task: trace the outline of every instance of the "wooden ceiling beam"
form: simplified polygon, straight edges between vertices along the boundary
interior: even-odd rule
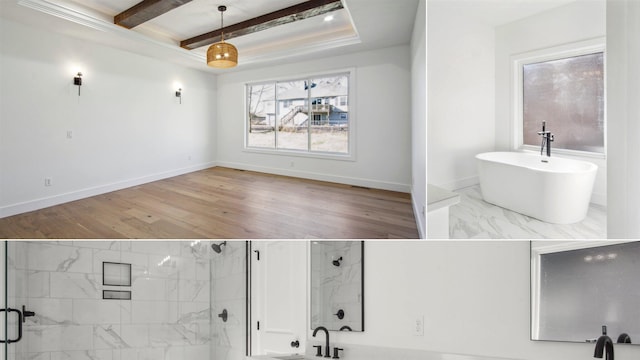
[[[222,31],[226,40],[264,30],[277,26],[320,15],[344,8],[340,0],[310,0],[298,4],[235,24],[181,41],[180,46],[185,49],[192,50],[204,46],[210,45],[221,40]]]
[[[139,3],[117,15],[114,18],[114,24],[116,24],[124,27],[130,29],[154,18],[189,2],[193,0],[144,0]]]

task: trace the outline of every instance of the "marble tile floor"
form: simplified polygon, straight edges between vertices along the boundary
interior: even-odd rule
[[[566,225],[550,224],[488,203],[483,201],[479,184],[454,191],[460,195],[460,203],[450,208],[450,219],[449,230],[451,239],[602,239],[606,238],[606,207],[598,205],[591,204],[586,217],[582,222]]]

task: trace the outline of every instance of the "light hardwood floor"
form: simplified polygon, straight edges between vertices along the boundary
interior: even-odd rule
[[[417,238],[418,235],[409,194],[246,171],[216,167],[27,213],[0,219],[0,238],[226,238],[245,239],[268,238],[345,238],[358,239],[381,238]]]

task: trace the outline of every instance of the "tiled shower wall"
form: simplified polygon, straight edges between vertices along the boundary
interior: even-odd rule
[[[211,359],[220,360],[244,360],[246,352],[246,279],[246,257],[247,246],[245,241],[228,242],[220,254],[213,253],[211,264],[211,297],[212,301],[211,344]],[[226,308],[228,315],[226,323],[218,315]]]
[[[9,284],[9,296],[16,295],[15,304],[19,307],[23,304],[37,315],[26,320],[23,340],[10,347],[10,360],[25,360],[157,360],[210,359],[210,260],[213,254],[207,242],[167,241],[61,241],[57,242],[11,242],[8,253],[9,275],[15,282]],[[132,287],[102,286],[102,261],[132,263]],[[102,289],[132,290],[132,300],[102,300]]]

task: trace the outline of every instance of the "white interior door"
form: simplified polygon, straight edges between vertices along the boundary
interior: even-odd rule
[[[252,355],[258,355],[304,353],[306,339],[307,299],[307,241],[262,241],[252,243],[253,252],[252,265]],[[298,347],[293,346],[297,340]]]

